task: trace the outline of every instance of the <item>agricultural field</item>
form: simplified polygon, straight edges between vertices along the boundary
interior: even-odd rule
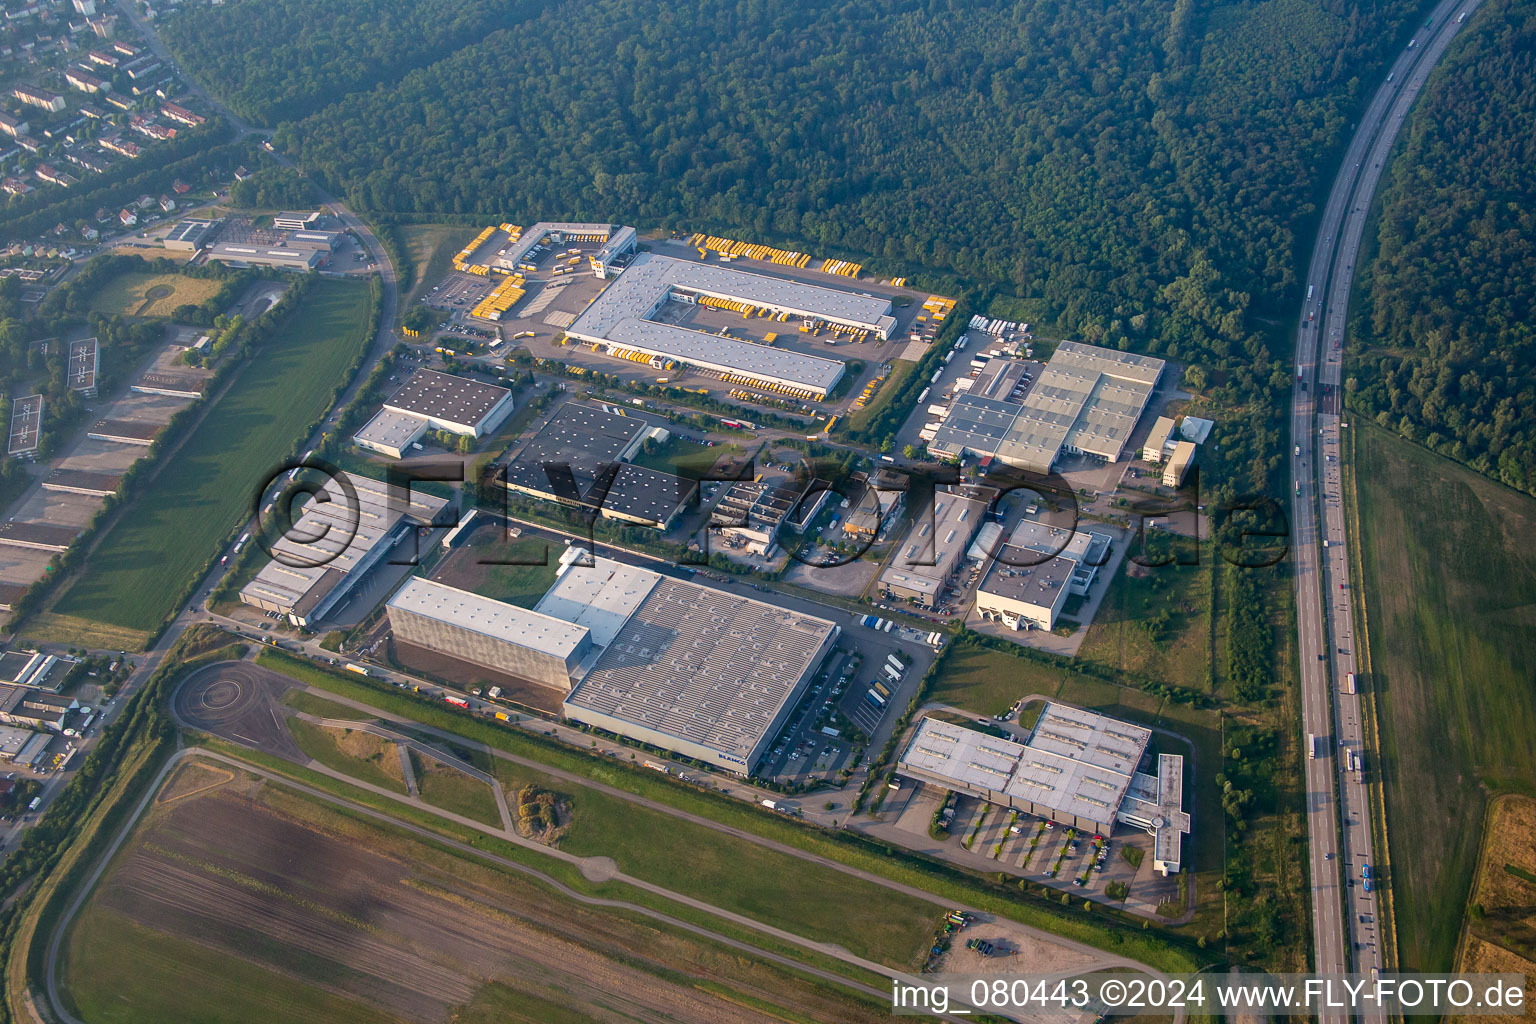
[[[1367,424],[1352,432],[1370,656],[1365,689],[1375,694],[1389,822],[1414,822],[1412,829],[1391,829],[1391,876],[1398,939],[1404,969],[1441,970],[1451,966],[1476,866],[1480,823],[1490,796],[1501,792],[1536,793],[1536,705],[1531,700],[1530,681],[1536,677],[1536,649],[1527,641],[1536,629],[1536,555],[1528,540],[1536,531],[1536,502]]]
[[[1467,930],[1462,941],[1456,969],[1460,972],[1525,974],[1527,1007],[1536,999],[1536,872],[1536,799],[1507,793],[1491,801]],[[1511,1024],[1529,1019],[1527,1014],[1507,1014],[1496,1017],[1478,1017],[1488,1024]]]
[[[169,613],[192,576],[249,510],[254,490],[298,440],[298,432],[323,414],[336,387],[368,341],[370,291],[366,282],[323,279],[316,282],[288,324],[275,331],[173,457],[165,462],[135,504],[103,535],[82,571],[51,609],[57,614],[145,632],[153,631]]]
[[[702,1024],[824,1019],[873,1022],[884,1011],[632,914],[591,909],[561,898],[538,883],[247,776],[198,768],[194,785],[173,778],[145,815],[70,928],[61,956],[61,990],[71,1012],[92,1024],[206,1020],[237,1024],[304,1019],[370,1024],[374,1022],[669,1020]]]
[[[90,309],[106,316],[169,317],[177,306],[188,304],[200,304],[216,295],[224,282],[214,279],[199,279],[172,273],[125,272],[107,282],[98,290],[91,303]]]

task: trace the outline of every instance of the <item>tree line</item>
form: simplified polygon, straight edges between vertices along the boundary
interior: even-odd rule
[[[1357,371],[1344,382],[1350,407],[1408,438],[1527,493],[1536,494],[1536,184],[1531,175],[1536,156],[1536,6],[1516,0],[1492,0],[1477,12],[1447,53],[1410,118],[1403,148],[1388,171],[1373,257],[1363,278],[1369,300],[1351,325],[1352,342],[1360,349]]]

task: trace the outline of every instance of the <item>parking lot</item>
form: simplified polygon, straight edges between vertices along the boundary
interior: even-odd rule
[[[927,784],[904,779],[899,790],[889,791],[879,813],[883,822],[867,829],[919,852],[943,857],[978,871],[1005,873],[1143,913],[1153,913],[1159,903],[1178,898],[1177,876],[1164,877],[1152,870],[1152,836],[1123,826],[1108,836],[1080,831]],[[935,838],[929,831],[936,812],[952,801],[953,811],[947,837]],[[1125,899],[1110,898],[1105,887],[1118,882],[1130,890]]]
[[[839,620],[843,630],[840,646],[829,658],[759,766],[758,776],[791,786],[821,779],[833,780],[844,767],[853,769],[858,752],[883,743],[896,716],[907,706],[935,654],[914,632],[878,631],[848,620],[847,613],[806,603],[806,611]],[[883,671],[893,653],[908,662],[899,682],[893,682]],[[890,693],[881,704],[871,700],[868,693],[877,681]],[[776,596],[775,603],[787,600]]]

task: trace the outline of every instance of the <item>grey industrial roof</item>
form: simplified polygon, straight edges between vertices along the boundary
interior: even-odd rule
[[[986,502],[952,493],[939,491],[935,493],[932,517],[920,512],[898,551],[881,577],[882,581],[925,593],[935,593],[964,557],[972,537],[984,519]],[[933,565],[914,564],[932,558]]]
[[[822,391],[830,391],[845,370],[843,362],[739,340],[636,317],[622,318],[604,333],[597,334],[579,318],[567,331],[573,336],[639,350],[726,373],[799,385]],[[633,269],[633,264],[620,275],[619,281]]]
[[[209,252],[210,258],[311,267],[317,265],[321,254],[314,250],[300,250],[224,243],[212,247]]]
[[[697,485],[676,476],[638,466],[626,464],[617,471],[601,501],[601,509],[604,513],[622,515],[659,524],[665,523],[688,498]],[[598,499],[595,489],[583,496],[584,502],[597,506]]]
[[[590,234],[610,235],[613,225],[606,223],[538,222],[520,235],[518,239],[498,254],[503,261],[514,266],[524,258],[527,253],[546,236],[551,233],[583,235]]]
[[[328,500],[312,496],[288,532],[273,543],[271,549],[286,556],[288,561],[270,560],[242,590],[245,595],[295,609],[309,596],[311,608],[384,540],[406,516],[426,524],[446,505],[445,499],[411,490],[408,505],[404,491],[356,474],[341,473],[327,480],[321,490]],[[349,481],[357,500],[350,500],[339,478]]]
[[[387,409],[477,427],[491,411],[511,393],[507,388],[425,368],[417,370],[383,405]]]
[[[1151,735],[1145,728],[1057,702],[1047,702],[1027,741],[1022,744],[931,718],[923,719],[901,758],[901,764],[950,780],[963,787],[999,792],[1051,808],[1054,813],[1111,823],[1120,809]]]
[[[998,456],[1008,462],[1047,467],[1063,446],[1117,460],[1151,395],[1165,363],[1160,359],[1073,342],[1062,342],[1022,403],[1020,413],[998,450]]]
[[[1045,607],[1054,607],[1060,594],[1064,593],[1077,566],[1076,560],[1064,555],[1047,559],[1039,552],[1007,543],[997,552],[996,557],[978,588],[978,596],[991,595]]]
[[[402,610],[433,619],[498,640],[564,659],[570,658],[590,632],[585,626],[417,577],[409,580],[388,602],[388,608]]]
[[[886,333],[895,321],[889,315],[890,300],[720,266],[640,253],[567,330],[572,335],[587,340],[637,348],[709,366],[732,367],[746,375],[756,375],[830,389],[844,368],[840,361],[771,348],[647,320],[673,290],[738,301]]]
[[[1143,447],[1147,449],[1153,449],[1160,452],[1166,446],[1175,426],[1175,422],[1172,418],[1165,416],[1160,416],[1156,420]]]
[[[659,577],[589,671],[565,699],[566,705],[582,707],[746,760],[837,628],[831,621],[667,577]]]
[[[427,429],[427,420],[419,416],[384,408],[377,413],[353,436],[356,441],[401,450],[416,440]]]
[[[1125,799],[1124,812],[1154,835],[1154,855],[1157,860],[1177,866],[1181,859],[1180,837],[1191,830],[1191,816],[1182,809],[1183,780],[1183,756],[1171,754],[1158,754],[1157,775],[1136,772]]]
[[[935,453],[958,456],[966,449],[986,456],[994,453],[1018,415],[1020,407],[1015,403],[964,393],[955,398],[946,417],[928,446]]]
[[[195,244],[200,241],[220,223],[214,220],[188,219],[177,223],[166,236],[165,242],[179,241]]]

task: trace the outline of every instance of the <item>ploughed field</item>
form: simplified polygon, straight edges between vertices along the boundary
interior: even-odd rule
[[[651,1020],[751,1022],[785,1018],[875,1020],[875,1011],[691,936],[666,931],[645,920],[576,904],[538,885],[275,786],[217,767],[192,763],[177,771],[136,829],[71,927],[60,968],[64,1001],[86,1023],[154,1021],[476,1021]]]

